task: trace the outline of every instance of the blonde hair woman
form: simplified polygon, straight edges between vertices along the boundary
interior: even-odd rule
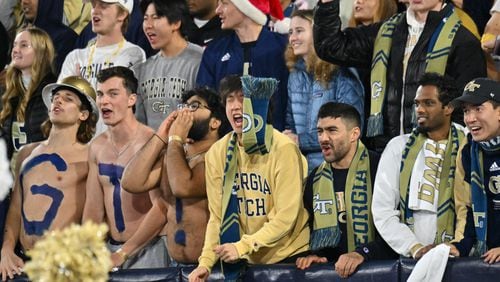
[[[13,45],[11,55],[11,62],[6,71],[6,89],[2,97],[2,109],[0,113],[0,122],[7,145],[8,158],[12,158],[13,154],[19,150],[22,145],[42,140],[44,139],[40,126],[48,117],[48,112],[42,100],[41,93],[44,86],[57,80],[54,74],[53,62],[55,55],[54,46],[48,34],[39,28],[30,27],[20,31],[16,36]]]
[[[393,15],[397,13],[397,4],[395,0],[355,0],[354,3],[352,15],[349,22],[349,27],[355,27],[361,25],[367,25],[372,24],[378,22],[384,21],[389,18]]]
[[[285,55],[287,65],[290,71],[288,82],[288,104],[286,112],[285,129],[285,134],[298,143],[300,149],[307,159],[310,171],[321,163],[323,159],[317,137],[316,129],[317,123],[317,114],[321,105],[329,101],[345,103],[354,106],[363,119],[364,90],[355,70],[341,67],[328,63],[318,58],[313,45],[312,23],[313,15],[312,10],[297,10],[292,14],[289,32],[289,45]]]

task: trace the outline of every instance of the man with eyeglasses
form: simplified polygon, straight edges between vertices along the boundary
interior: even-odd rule
[[[197,88],[184,93],[182,97],[182,104],[177,106],[178,110],[169,115],[162,123],[156,133],[133,158],[125,169],[122,180],[122,187],[129,192],[136,193],[148,191],[159,185],[167,204],[167,221],[166,228],[168,252],[173,261],[171,266],[196,263],[202,249],[209,215],[205,182],[205,154],[215,141],[228,132],[229,124],[225,115],[225,110],[218,95],[207,88]]]

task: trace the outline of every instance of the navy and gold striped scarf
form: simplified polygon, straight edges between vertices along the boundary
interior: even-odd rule
[[[257,78],[249,76],[243,76],[241,79],[244,97],[243,106],[243,114],[242,143],[247,154],[267,154],[270,150],[272,143],[273,127],[266,123],[268,111],[268,104],[272,95],[276,90],[278,83],[276,79],[270,78]],[[237,185],[235,181],[238,170],[238,139],[237,135],[234,131],[228,144],[224,172],[222,199],[222,211],[223,219],[220,232],[220,244],[229,243],[234,243],[240,241],[240,224],[238,210]],[[222,269],[226,281],[235,281],[241,279],[245,265],[241,261],[233,264],[222,262]]]
[[[489,151],[500,151],[500,137],[496,137],[488,142],[480,142],[480,143],[472,141],[470,153],[471,159],[471,194],[472,206],[475,229],[477,240],[474,252],[475,255],[480,256],[484,254],[487,250],[486,240],[487,238],[487,198],[484,183],[483,159],[482,150]]]
[[[395,29],[402,19],[405,11],[392,17],[381,25],[375,41],[371,69],[371,93],[370,116],[367,123],[367,137],[371,137],[378,136],[383,134],[383,118],[382,113],[387,91],[387,74],[393,34]],[[452,42],[457,31],[461,24],[461,22],[453,7],[439,25],[434,32],[429,42],[426,60],[426,67],[425,72],[433,72],[443,75],[445,71],[449,54],[451,49]]]
[[[370,163],[368,151],[362,142],[358,141],[356,152],[347,174],[345,186],[345,200],[347,219],[347,235],[348,251],[351,252],[358,246],[372,241],[375,237],[375,229],[373,223],[371,211],[372,187],[370,172]],[[313,179],[313,203],[314,211],[313,230],[311,236],[310,246],[312,250],[318,250],[327,247],[336,247],[340,240],[341,234],[338,222],[337,200],[333,188],[334,179],[331,164],[324,161],[317,169]]]
[[[449,133],[445,154],[445,159],[443,160],[438,193],[437,224],[437,235],[434,242],[437,244],[449,241],[453,238],[455,225],[455,216],[453,194],[456,165],[456,157],[458,153],[460,143],[464,137],[464,133],[456,128],[452,123]],[[421,151],[427,137],[423,134],[414,129],[405,146],[402,157],[400,172],[400,201],[401,221],[408,225],[413,230],[413,211],[408,207],[409,199],[409,189],[413,166],[419,152]]]

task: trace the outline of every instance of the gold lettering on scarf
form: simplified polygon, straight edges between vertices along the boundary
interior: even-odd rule
[[[424,179],[428,182],[422,184],[419,191],[418,199],[434,204],[435,192],[438,188],[439,183],[438,182],[442,160],[441,158],[437,157],[425,157],[425,164],[426,168],[424,171]],[[438,155],[444,156],[445,150],[441,148],[438,143],[434,144],[430,143],[426,143],[425,150],[431,151],[433,154]]]
[[[355,245],[358,246],[358,245],[368,243],[368,238],[369,226],[368,222],[369,212],[368,205],[369,201],[368,196],[366,183],[367,179],[367,171],[363,170],[361,171],[357,171],[351,193],[351,197],[350,200],[352,205],[351,209],[351,213],[353,225],[354,237]]]

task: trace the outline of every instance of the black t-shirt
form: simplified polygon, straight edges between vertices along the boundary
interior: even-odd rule
[[[1,22],[0,23],[0,37],[4,40],[0,40],[0,71],[4,69],[5,65],[8,63],[9,59],[9,46],[10,42],[8,36],[8,34],[5,28]]]
[[[339,223],[339,227],[341,231],[341,238],[336,248],[325,248],[318,251],[314,251],[313,253],[319,256],[325,257],[330,261],[336,261],[340,255],[348,252],[347,239],[346,219],[345,196],[345,185],[348,172],[348,169],[336,169],[332,167],[334,182],[332,189],[335,191],[337,200],[337,207]],[[356,251],[365,257],[365,260],[372,259],[391,259],[399,257],[382,239],[376,232],[375,240],[357,248]],[[309,222],[310,230],[313,231],[313,194],[312,187],[314,175],[316,172],[317,168],[315,168],[308,177],[304,193],[304,205],[309,215]],[[370,178],[372,182],[372,190],[380,155],[373,151],[369,151],[370,165]]]

